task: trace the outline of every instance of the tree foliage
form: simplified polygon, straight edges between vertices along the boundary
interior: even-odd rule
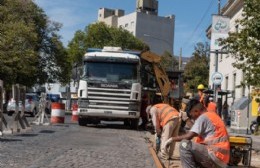
[[[162,67],[166,70],[177,70],[178,68],[178,60],[168,52],[166,51],[165,51],[161,58],[161,63]]]
[[[185,90],[187,91],[191,91],[192,88],[196,88],[199,84],[204,84],[202,85],[207,86],[209,78],[209,47],[208,43],[202,44],[204,43],[197,43],[195,47],[195,51],[194,51],[193,55],[190,60],[186,65],[184,71],[184,80],[186,84],[185,86]]]
[[[0,60],[1,58],[0,67],[0,79],[4,81],[5,87],[9,87],[13,84],[18,83],[27,86],[31,86],[37,83],[42,84],[49,80],[59,80],[63,82],[68,81],[69,69],[71,67],[69,62],[68,62],[65,50],[60,41],[60,37],[57,33],[59,30],[61,25],[57,23],[49,21],[43,10],[38,7],[33,1],[25,0],[0,0]]]
[[[142,50],[146,47],[147,47],[144,43],[133,36],[129,31],[125,30],[122,28],[111,27],[102,22],[97,23],[86,26],[84,31],[79,30],[75,33],[74,37],[69,43],[68,48],[68,52],[73,62],[81,63],[82,59],[83,56],[86,51],[87,48],[102,48],[105,46],[115,46],[123,48],[121,49],[138,50]]]
[[[244,72],[244,80],[245,78],[244,84],[249,85],[256,86],[260,86],[259,78],[260,80],[260,11],[260,5],[259,0],[245,0],[244,3],[243,15],[243,19],[236,21],[241,29],[237,32],[233,32],[229,33],[229,37],[223,41],[224,45],[235,59],[233,66],[240,69]]]

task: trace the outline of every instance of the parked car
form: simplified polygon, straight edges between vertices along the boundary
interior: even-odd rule
[[[38,113],[39,109],[39,96],[35,93],[26,93],[25,104],[25,113],[32,115],[30,116],[34,116]],[[15,111],[15,105],[16,103],[14,99],[12,99],[8,102],[7,107],[7,113],[8,115],[12,115]],[[22,101],[19,101],[19,111],[23,110],[22,109]]]
[[[46,100],[46,104],[45,111],[47,114],[51,114],[51,104],[54,102],[59,102],[60,100],[60,95],[58,94],[47,94]]]

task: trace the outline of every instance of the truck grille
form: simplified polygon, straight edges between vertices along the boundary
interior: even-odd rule
[[[86,101],[87,101],[87,108],[92,109],[117,110],[132,110],[136,111],[138,107],[137,106],[136,100],[132,100],[130,99],[131,95],[131,90],[129,89],[120,89],[108,88],[104,88],[88,87],[88,98],[87,100],[79,100],[79,101],[83,101],[78,104],[84,103],[82,104],[86,104]]]

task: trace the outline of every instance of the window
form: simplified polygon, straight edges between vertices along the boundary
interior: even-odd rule
[[[239,31],[239,25],[236,25],[235,28],[235,32],[238,33]]]
[[[225,90],[228,90],[228,79],[229,79],[227,75],[225,78]]]
[[[234,94],[234,98],[236,98],[236,90],[235,92],[236,88],[236,73],[234,73],[233,76],[233,86]]]
[[[131,27],[134,27],[134,21],[131,22]]]
[[[128,23],[126,23],[125,26],[126,29],[128,27]]]
[[[242,96],[246,96],[245,95],[246,86],[244,84],[242,87]],[[244,83],[245,74],[243,71],[242,80]]]

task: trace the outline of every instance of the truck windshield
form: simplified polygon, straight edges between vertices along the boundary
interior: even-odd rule
[[[94,62],[85,62],[84,65],[84,73],[82,77],[82,79],[95,81],[112,82],[123,82],[128,83],[137,82],[137,78],[138,64],[134,63],[122,63]]]

